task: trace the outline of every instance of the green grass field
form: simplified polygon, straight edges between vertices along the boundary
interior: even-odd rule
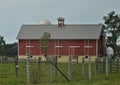
[[[50,82],[50,64],[41,64],[41,67],[40,74],[35,74],[37,73],[33,74],[32,72],[38,68],[38,64],[36,63],[30,63],[30,72],[31,70],[30,75],[31,73],[30,78],[30,84],[28,85],[120,85],[120,73],[109,73],[109,75],[108,79],[106,79],[105,74],[106,73],[100,72],[102,73],[95,74],[94,70],[95,68],[94,69],[94,64],[92,64],[92,78],[90,81],[88,78],[88,66],[86,63],[85,68],[86,66],[85,71],[85,75],[82,75],[81,72],[81,64],[72,64],[72,78],[70,82],[68,82],[58,71],[57,74],[54,78],[54,81],[52,82]],[[18,77],[16,77],[15,70],[15,64],[13,63],[3,63],[5,64],[0,64],[0,85],[27,85],[26,82],[26,63],[19,63]],[[58,66],[65,75],[68,76],[67,73],[67,63],[59,63]],[[39,84],[33,84],[33,80],[37,78],[39,82]]]

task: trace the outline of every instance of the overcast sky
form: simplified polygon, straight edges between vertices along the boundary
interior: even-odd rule
[[[19,31],[22,24],[38,24],[40,20],[44,19],[48,19],[52,24],[57,24],[57,20],[55,20],[59,17],[64,17],[65,19],[65,23],[68,24],[94,24],[103,23],[103,16],[107,15],[110,12],[114,10],[117,14],[120,14],[120,0],[0,0],[0,35],[4,36],[6,43],[12,43],[17,41],[16,38],[18,31]]]

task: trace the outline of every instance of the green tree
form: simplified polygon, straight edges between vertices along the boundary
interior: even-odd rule
[[[4,37],[0,35],[0,56],[3,56],[5,52],[4,50],[5,42]]]
[[[104,31],[106,32],[106,44],[107,48],[109,45],[112,49],[113,47],[114,53],[114,57],[119,55],[119,51],[120,51],[119,49],[120,47],[118,47],[117,42],[117,40],[120,35],[120,17],[117,13],[116,15],[114,11],[111,12],[107,14],[109,15],[103,17],[104,21],[105,27]]]
[[[5,42],[4,37],[0,35],[0,57],[2,58],[2,62],[3,61],[7,59],[4,55],[5,53],[4,47],[5,45]]]
[[[46,31],[40,41],[40,46],[41,50],[43,53],[45,57],[47,57],[47,53],[49,46],[50,33],[47,32]]]
[[[6,44],[4,47],[5,52],[5,56],[9,57],[13,57],[17,56],[17,43],[16,42],[11,44]]]

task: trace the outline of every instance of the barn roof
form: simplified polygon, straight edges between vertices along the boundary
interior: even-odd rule
[[[103,25],[101,24],[95,24],[91,25],[66,25],[61,28],[56,25],[50,25],[46,26],[42,25],[22,25],[17,37],[17,39],[41,39],[42,35],[43,37],[44,32],[49,32],[51,37],[51,39],[99,39],[101,31],[103,27]]]

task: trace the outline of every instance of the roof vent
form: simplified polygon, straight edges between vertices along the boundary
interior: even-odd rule
[[[64,25],[64,20],[66,20],[62,17],[58,17],[60,18],[57,18],[58,22],[58,27],[63,27]]]

